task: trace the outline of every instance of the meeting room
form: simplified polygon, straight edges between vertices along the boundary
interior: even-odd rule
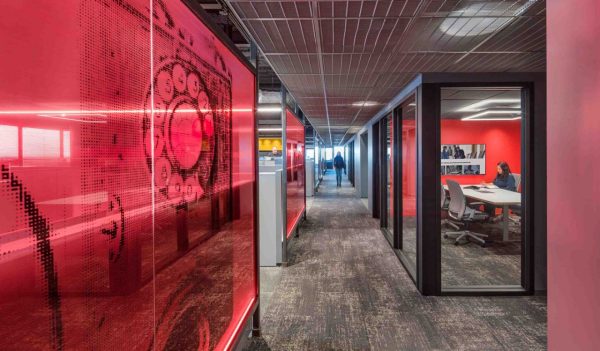
[[[442,237],[442,287],[464,286],[520,285],[521,275],[521,144],[521,90],[517,88],[479,88],[450,87],[441,89],[441,135],[440,162],[441,175]]]

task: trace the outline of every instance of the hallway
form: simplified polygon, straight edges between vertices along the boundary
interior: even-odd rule
[[[419,293],[379,229],[379,221],[372,218],[363,201],[354,195],[354,190],[346,178],[341,189],[335,187],[335,174],[329,171],[308,209],[308,220],[301,225],[300,236],[291,243],[288,267],[282,268],[279,282],[272,287],[269,301],[262,315],[262,337],[254,340],[249,350],[455,350],[542,350],[546,348],[546,297],[423,297]]]

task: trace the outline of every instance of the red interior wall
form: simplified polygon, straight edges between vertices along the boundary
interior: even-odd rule
[[[492,182],[496,175],[496,164],[500,161],[507,161],[513,173],[521,173],[521,139],[520,135],[521,121],[483,121],[472,122],[457,120],[450,120],[444,119],[441,123],[441,144],[486,144],[486,175],[441,176],[442,183],[446,183],[446,179],[452,179],[462,184],[478,184],[482,182]],[[402,157],[403,167],[403,216],[412,216],[416,215],[416,158],[414,121],[403,121],[403,153]]]
[[[548,0],[548,122],[547,126],[548,192],[548,341],[550,350],[597,350],[600,346],[600,281],[600,208],[597,203],[600,196],[600,166],[598,162],[600,151],[598,140],[600,133],[600,48],[598,44],[600,4],[597,0]]]
[[[21,350],[151,350],[229,350],[240,335],[257,297],[255,238],[255,74],[180,1],[125,0],[121,1],[42,0],[34,2],[8,2],[0,12],[0,40],[11,52],[0,59],[0,131],[0,199],[0,349]],[[18,138],[7,137],[9,130],[20,129]],[[61,143],[52,137],[61,131]],[[30,129],[42,130],[35,137]],[[60,158],[54,151],[59,143]]]
[[[521,173],[521,140],[520,135],[521,121],[472,121],[450,120],[442,120],[441,125],[441,144],[486,144],[486,175],[442,176],[442,182],[445,184],[446,179],[452,179],[462,184],[477,184],[483,182],[491,182],[496,176],[496,166],[499,161],[507,161],[513,173]]]
[[[287,202],[286,216],[287,220],[286,231],[286,237],[289,238],[292,234],[294,228],[298,222],[305,208],[305,170],[304,166],[305,144],[305,133],[304,126],[294,114],[288,109],[286,109],[286,141],[287,149],[286,153],[287,161],[287,187],[286,191],[287,197]]]
[[[415,120],[403,120],[402,124],[402,204],[403,216],[416,216],[416,211],[417,169],[416,171],[417,163],[416,137]]]

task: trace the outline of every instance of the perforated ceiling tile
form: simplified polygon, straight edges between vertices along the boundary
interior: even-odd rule
[[[478,1],[464,0],[348,1],[344,0],[324,1],[309,0],[260,2],[244,0],[227,0],[243,24],[250,32],[283,82],[326,142],[348,139],[348,130],[361,126],[420,72],[429,72],[544,71],[546,67],[545,53],[546,49],[545,0],[500,0]],[[376,107],[356,107],[353,103],[366,100],[378,102]],[[337,123],[342,120],[346,128],[333,128],[333,119]],[[319,106],[314,105],[314,98],[320,98]]]

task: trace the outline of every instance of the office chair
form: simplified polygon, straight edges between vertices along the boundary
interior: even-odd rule
[[[509,217],[510,220],[516,223],[520,223],[520,219],[522,215],[521,209],[521,205],[513,205],[509,207],[512,213],[519,217],[517,219],[512,216]],[[515,183],[516,191],[520,193],[521,191],[521,181],[522,179],[521,174],[512,173],[513,176],[515,180]]]
[[[466,198],[459,184],[452,180],[446,180],[450,194],[450,202],[448,208],[448,215],[454,220],[463,223],[465,227],[464,230],[455,232],[448,232],[444,234],[444,238],[455,238],[454,244],[458,245],[461,239],[466,238],[467,240],[472,239],[480,243],[482,247],[485,247],[486,241],[482,238],[486,238],[489,235],[478,233],[476,233],[469,230],[470,224],[476,222],[485,222],[489,216],[486,213],[479,211],[467,206]]]
[[[515,180],[515,187],[517,192],[521,192],[520,185],[521,187],[521,174],[511,173]]]
[[[442,183],[440,188],[441,190],[440,196],[441,194],[441,207],[442,211],[448,211],[448,205],[446,193]],[[459,230],[460,228],[458,224],[446,218],[447,219],[442,219],[441,223],[442,227],[443,225],[447,225],[450,227],[454,228],[455,230]]]

